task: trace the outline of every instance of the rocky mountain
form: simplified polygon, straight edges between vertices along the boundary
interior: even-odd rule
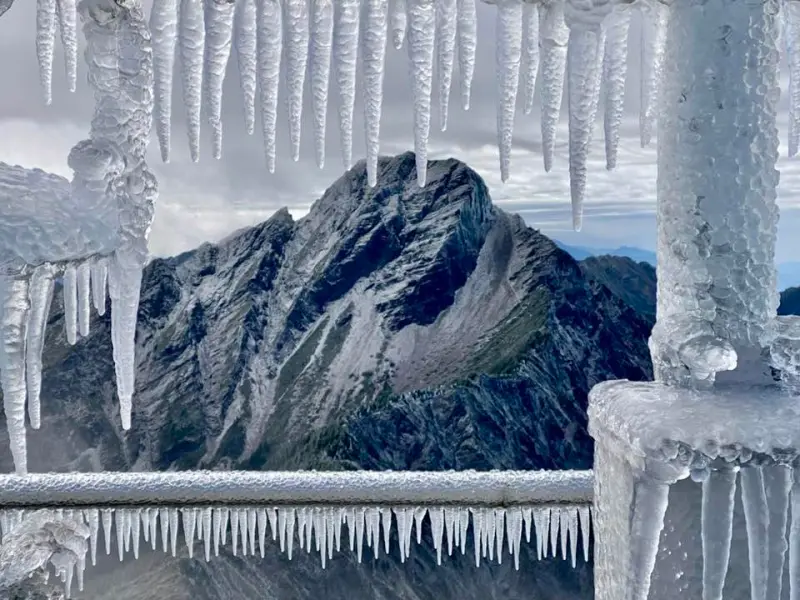
[[[369,189],[363,161],[331,186],[301,221],[281,210],[264,223],[175,258],[153,260],[145,272],[137,333],[137,380],[132,431],[122,432],[116,406],[108,317],[93,317],[91,334],[72,348],[66,343],[60,298],[52,303],[45,357],[42,429],[28,433],[30,470],[308,469],[590,468],[593,447],[586,430],[586,395],[594,383],[613,378],[644,379],[652,377],[647,341],[654,311],[647,305],[654,279],[629,264],[597,260],[580,263],[520,219],[493,206],[481,177],[458,160],[429,161],[427,188],[417,188],[413,153],[380,160],[380,187]],[[343,600],[355,597],[391,600],[501,598],[580,599],[591,597],[591,569],[585,564],[574,570],[558,559],[537,563],[526,548],[519,573],[507,564],[476,567],[460,555],[438,568],[429,548],[416,548],[407,564],[386,557],[360,565],[344,553],[322,571],[315,556],[299,555],[291,563],[272,549],[264,561],[226,556],[210,563],[149,553],[122,564],[107,559],[87,574],[85,598],[258,598]],[[6,439],[0,437],[0,469],[12,469]]]

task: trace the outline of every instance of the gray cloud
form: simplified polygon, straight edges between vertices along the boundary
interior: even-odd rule
[[[438,110],[433,111],[430,158],[455,157],[466,161],[486,179],[494,201],[505,209],[520,213],[528,223],[568,243],[611,247],[624,244],[653,248],[655,244],[655,148],[640,149],[634,116],[637,110],[638,24],[634,22],[626,111],[630,118],[624,125],[618,170],[610,174],[605,170],[600,127],[591,159],[589,190],[583,232],[571,232],[566,157],[566,127],[562,125],[555,169],[547,175],[542,168],[538,114],[517,114],[511,181],[500,183],[495,128],[494,8],[479,3],[478,52],[471,111],[465,113],[460,106],[457,68],[454,76],[448,131],[439,132]],[[337,117],[338,96],[331,87],[325,169],[318,169],[313,160],[311,111],[306,106],[300,162],[291,161],[285,108],[279,121],[277,171],[273,176],[266,170],[259,122],[254,136],[246,135],[235,58],[230,65],[225,85],[223,159],[211,159],[208,127],[203,132],[200,164],[190,163],[179,80],[173,100],[173,160],[162,165],[155,142],[151,146],[150,161],[160,181],[161,194],[151,237],[153,254],[172,254],[225,236],[235,229],[261,221],[281,206],[289,206],[295,215],[303,215],[310,205],[342,172]],[[85,67],[80,63],[78,92],[67,93],[61,51],[57,44],[54,73],[54,102],[47,108],[41,99],[35,53],[35,1],[18,2],[0,21],[0,81],[6,82],[0,95],[0,160],[41,168],[69,176],[65,158],[71,146],[86,134],[94,100],[85,81]],[[386,72],[381,151],[386,154],[412,149],[412,99],[406,48],[396,51],[389,46]],[[793,231],[800,222],[800,170],[796,161],[782,160],[781,205],[783,209],[781,231]],[[800,243],[787,234],[779,236],[779,258],[787,261],[800,256]],[[361,98],[357,97],[354,159],[364,156],[364,135],[361,120]]]

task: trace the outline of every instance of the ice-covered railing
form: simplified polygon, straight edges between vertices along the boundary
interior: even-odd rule
[[[56,279],[61,278],[68,342],[75,344],[78,334],[88,336],[91,301],[101,314],[106,310],[106,289],[111,299],[112,340],[123,428],[129,428],[134,378],[134,336],[142,270],[147,258],[147,240],[158,187],[144,159],[152,120],[152,58],[149,33],[138,3],[113,0],[82,0],[79,5],[87,42],[86,59],[96,102],[89,139],[77,143],[67,160],[74,173],[73,182],[36,170],[29,170],[0,163],[0,331],[0,380],[12,454],[17,471],[25,473],[27,461],[25,426],[26,404],[31,427],[40,427],[41,356],[47,318]],[[63,30],[74,28],[74,2],[60,1]],[[39,2],[40,14],[46,2]]]
[[[87,552],[95,565],[99,537],[103,537],[105,553],[115,551],[122,561],[128,553],[138,558],[142,541],[173,555],[184,544],[191,558],[196,552],[208,560],[227,546],[234,555],[264,555],[266,542],[271,538],[290,559],[295,549],[318,552],[323,567],[343,545],[361,559],[366,546],[375,558],[391,551],[392,530],[396,531],[397,548],[402,562],[410,555],[412,538],[421,543],[426,519],[440,564],[445,554],[470,552],[478,566],[485,559],[501,562],[507,554],[519,569],[521,541],[534,542],[538,559],[558,556],[575,566],[580,550],[584,561],[589,557],[593,479],[591,471],[419,472],[214,472],[50,474],[0,477],[0,557],[14,555],[13,544],[38,527],[49,545],[49,532],[63,520],[60,530],[71,543],[71,551],[56,551],[55,569],[61,569],[69,591],[75,569],[81,586]],[[4,580],[23,577],[48,565],[47,550],[30,560],[0,561],[0,590]]]

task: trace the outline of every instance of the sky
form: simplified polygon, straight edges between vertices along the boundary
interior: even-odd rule
[[[590,160],[589,180],[583,231],[571,231],[565,121],[561,125],[555,166],[549,174],[543,171],[538,109],[529,115],[522,114],[520,99],[515,128],[511,178],[505,184],[500,181],[496,133],[494,48],[495,8],[478,2],[478,54],[470,109],[467,113],[460,108],[457,67],[454,75],[448,131],[440,132],[435,92],[430,145],[430,159],[453,157],[465,161],[485,179],[494,202],[505,210],[519,213],[529,225],[568,244],[604,248],[626,245],[655,250],[656,231],[655,210],[656,160],[655,142],[650,148],[640,149],[638,134],[637,22],[632,29],[630,72],[618,169],[606,172],[603,152],[602,123],[598,123]],[[232,60],[227,73],[223,106],[223,154],[220,161],[212,158],[209,127],[203,129],[200,163],[190,162],[180,84],[177,80],[173,103],[172,161],[162,164],[154,135],[148,160],[158,179],[160,191],[150,241],[151,252],[158,256],[172,255],[223,238],[237,229],[264,221],[277,209],[286,205],[295,217],[304,215],[315,199],[342,174],[337,117],[337,93],[331,87],[325,169],[315,165],[310,105],[305,103],[300,161],[291,161],[285,105],[280,107],[277,172],[271,175],[266,168],[259,122],[254,136],[246,135],[236,63]],[[62,52],[57,43],[53,83],[53,104],[44,106],[35,55],[35,1],[17,1],[0,21],[0,81],[6,82],[0,94],[0,161],[41,169],[71,177],[65,160],[71,147],[88,133],[93,101],[80,55],[78,89],[74,94],[67,91]],[[391,154],[413,149],[411,91],[407,49],[396,50],[388,44],[380,153]],[[800,260],[800,237],[791,234],[800,227],[800,158],[780,160],[781,184],[779,195],[781,218],[778,241],[778,262]],[[354,160],[364,156],[361,101],[357,94],[354,140]],[[786,136],[786,106],[784,100],[779,118],[783,144]],[[150,0],[143,0],[148,14]]]

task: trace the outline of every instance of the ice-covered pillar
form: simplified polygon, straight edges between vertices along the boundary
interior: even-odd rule
[[[661,91],[662,104],[658,132],[658,281],[657,320],[650,342],[657,380],[672,384],[711,387],[716,379],[765,383],[769,381],[769,332],[778,304],[774,258],[778,213],[776,202],[778,142],[776,111],[780,92],[778,76],[779,0],[676,0],[671,4]]]
[[[650,339],[656,382],[605,382],[590,391],[590,431],[596,442],[596,597],[600,600],[664,600],[675,598],[777,600],[781,594],[787,544],[790,467],[796,467],[800,437],[796,419],[800,400],[786,391],[798,386],[800,323],[776,317],[778,299],[774,261],[778,211],[776,203],[778,143],[776,115],[779,92],[779,0],[672,0],[669,5],[658,123],[658,286],[657,321]],[[793,594],[799,595],[800,581],[792,580]],[[800,560],[795,549],[789,565]]]

